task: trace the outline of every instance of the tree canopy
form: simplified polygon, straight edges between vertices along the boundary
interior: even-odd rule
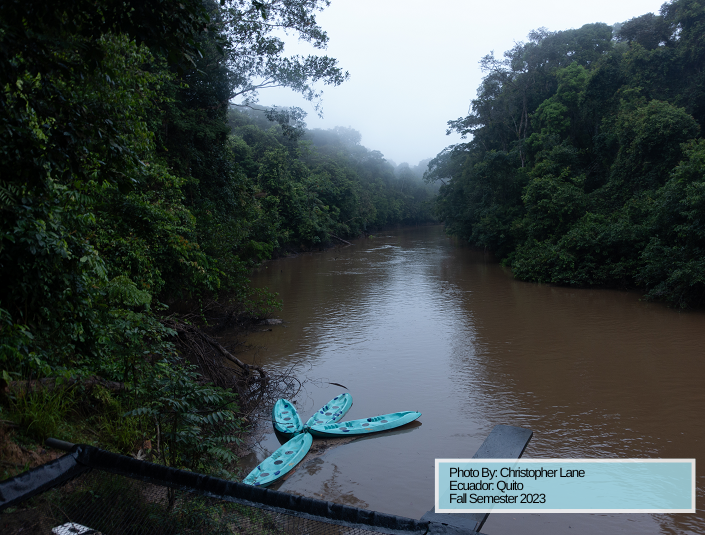
[[[612,27],[598,22],[572,30],[552,32],[542,28],[531,33],[527,42],[518,43],[500,59],[491,54],[481,60],[485,76],[467,116],[449,122],[449,129],[470,138],[468,142],[448,148],[432,161],[425,179],[443,182],[435,209],[450,231],[467,239],[471,244],[494,250],[520,279],[577,286],[640,287],[651,297],[662,299],[681,307],[705,305],[705,281],[701,268],[705,259],[705,246],[699,230],[704,215],[696,200],[705,175],[702,163],[703,81],[705,3],[698,0],[673,0],[663,5],[659,14],[646,14]]]
[[[239,427],[233,411],[238,399],[216,374],[205,378],[216,385],[204,386],[203,360],[177,346],[175,312],[186,310],[201,318],[201,303],[215,300],[259,318],[277,306],[272,296],[249,289],[248,270],[277,251],[318,247],[380,225],[431,220],[429,200],[432,189],[417,178],[399,178],[380,153],[359,146],[359,134],[350,130],[306,132],[301,110],[279,108],[255,111],[258,90],[285,85],[315,103],[321,98],[316,84],[340,84],[348,77],[333,58],[323,55],[287,56],[279,32],[290,32],[324,51],[328,38],[314,16],[329,3],[324,0],[179,0],[46,2],[9,0],[0,4],[0,158],[0,277],[6,283],[0,286],[0,388],[24,379],[98,377],[128,385],[124,399],[92,398],[97,406],[110,407],[114,417],[129,415],[142,439],[163,438],[162,461],[193,468],[202,458],[233,460],[225,446]],[[191,392],[179,401],[170,397],[175,392]],[[24,394],[14,394],[9,407],[15,407]],[[202,367],[196,374],[187,359]]]

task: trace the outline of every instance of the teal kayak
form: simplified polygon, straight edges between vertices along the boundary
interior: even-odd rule
[[[347,393],[343,393],[330,401],[315,413],[305,424],[305,429],[315,425],[324,425],[334,423],[340,421],[352,406],[353,402],[351,394]]]
[[[267,486],[279,479],[292,470],[307,454],[312,444],[312,436],[308,433],[302,433],[295,436],[279,448],[269,457],[260,463],[242,482],[246,484],[256,486]]]
[[[417,419],[421,416],[421,412],[411,411],[405,411],[368,418],[324,425],[314,425],[309,427],[309,432],[315,436],[324,437],[334,437],[354,435],[364,435],[396,428],[411,422]]]
[[[272,410],[272,421],[275,430],[288,435],[300,433],[303,429],[303,424],[299,415],[294,405],[286,399],[279,399],[275,404]]]

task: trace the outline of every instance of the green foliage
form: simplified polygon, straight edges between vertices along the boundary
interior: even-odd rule
[[[438,155],[428,176],[444,179],[436,209],[449,230],[464,237],[474,245],[493,249],[511,266],[516,277],[527,280],[579,286],[643,287],[648,297],[662,299],[681,307],[704,305],[703,274],[705,251],[700,223],[703,219],[701,185],[704,167],[701,133],[705,117],[701,66],[705,57],[701,31],[705,28],[705,8],[701,1],[674,0],[663,5],[660,14],[637,17],[620,26],[613,40],[611,28],[597,24],[563,32],[534,31],[526,43],[519,43],[499,61],[490,54],[480,62],[487,73],[468,117],[449,122],[450,128],[464,135],[473,134],[471,141]]]
[[[136,444],[142,443],[147,436],[147,431],[150,427],[149,423],[143,418],[126,416],[125,403],[134,403],[133,398],[126,396],[118,397],[100,385],[95,385],[90,391],[90,402],[92,411],[97,411],[97,414],[92,414],[88,419],[88,423],[96,427],[103,442],[112,446],[120,453],[131,454],[134,450]]]
[[[534,116],[536,127],[540,132],[540,136],[544,137],[555,136],[559,137],[567,131],[570,126],[570,120],[567,116],[568,111],[568,107],[552,97],[543,102],[538,108]],[[532,133],[532,137],[538,135]]]
[[[423,185],[419,170],[414,171],[406,163],[395,169],[376,151],[371,151],[359,145],[360,135],[355,130],[341,128],[325,131],[320,130],[308,131],[302,139],[291,141],[280,128],[268,128],[261,120],[263,112],[243,112],[232,110],[229,119],[234,128],[231,142],[233,159],[239,169],[249,177],[249,189],[255,200],[258,213],[249,230],[250,241],[243,240],[244,246],[240,253],[241,258],[259,260],[270,251],[265,248],[267,243],[276,248],[293,247],[306,249],[329,243],[333,236],[344,237],[356,236],[368,229],[386,225],[422,223],[433,220],[429,203],[435,188]]]
[[[106,286],[108,301],[127,307],[140,307],[147,306],[151,303],[152,297],[149,292],[138,289],[135,283],[127,277],[123,275],[114,278]]]
[[[572,181],[568,171],[557,177],[551,174],[535,176],[526,187],[522,199],[526,210],[526,214],[523,221],[523,230],[529,238],[545,239],[554,234],[558,233],[563,234],[585,213],[586,197],[581,188],[579,179]]]
[[[277,29],[282,28],[295,32],[299,39],[309,43],[318,50],[325,49],[329,40],[327,34],[317,23],[315,15],[329,4],[329,0],[274,0],[267,2],[231,0],[224,2],[226,9],[219,15],[228,35],[233,36],[225,50],[228,65],[235,87],[231,98],[243,97],[250,104],[256,101],[256,92],[267,87],[286,86],[299,93],[308,100],[320,105],[321,93],[314,88],[313,83],[322,82],[327,85],[339,85],[350,76],[337,65],[337,60],[327,56],[284,56],[284,43],[276,33]]]
[[[612,169],[610,193],[617,196],[622,203],[636,193],[656,189],[665,183],[669,173],[679,162],[682,157],[681,144],[697,135],[700,128],[693,118],[683,110],[665,102],[653,100],[643,105],[638,101],[634,110],[634,103],[624,102],[616,121],[615,132],[620,149]]]
[[[275,29],[290,31],[322,50],[329,40],[314,18],[327,0],[223,1],[75,1],[61,4],[11,1],[0,3],[0,276],[6,283],[0,286],[0,376],[5,383],[24,378],[96,376],[126,384],[125,392],[113,395],[97,386],[81,406],[92,433],[127,454],[142,440],[151,440],[163,463],[203,470],[224,468],[235,459],[229,446],[241,431],[235,394],[209,385],[176,354],[171,340],[175,335],[162,318],[169,305],[195,303],[216,297],[234,304],[254,318],[265,318],[282,305],[271,292],[249,288],[248,271],[281,249],[323,247],[337,237],[355,236],[372,226],[429,221],[433,187],[421,183],[419,169],[388,164],[380,153],[359,146],[360,135],[349,129],[306,134],[301,110],[277,108],[253,113],[230,112],[230,100],[240,96],[247,111],[260,90],[274,84],[288,86],[316,104],[320,97],[314,83],[338,85],[348,77],[333,58],[321,55],[287,57]],[[71,404],[58,391],[15,398],[17,417],[38,439],[56,433]]]
[[[66,418],[67,414],[75,404],[72,390],[68,389],[58,388],[52,391],[41,389],[31,392],[16,392],[11,395],[8,406],[9,417],[21,426],[25,432],[41,443],[48,437],[65,438],[61,432],[62,425]]]
[[[228,274],[198,245],[197,218],[184,203],[184,188],[190,177],[177,176],[156,150],[154,128],[162,122],[165,108],[178,97],[167,90],[182,86],[186,64],[200,55],[195,41],[208,42],[212,53],[222,44],[200,2],[143,2],[128,9],[120,2],[73,2],[59,7],[31,2],[5,2],[0,7],[0,70],[3,74],[0,139],[0,274],[6,282],[0,289],[0,371],[5,382],[25,377],[97,375],[139,386],[151,372],[150,355],[171,355],[174,347],[167,341],[174,333],[162,325],[156,313],[164,308],[154,299],[215,293]],[[44,392],[16,398],[13,405],[22,424],[39,439],[54,433],[68,410],[63,395]],[[118,421],[116,406],[104,403],[103,431],[117,436],[118,447],[130,452],[134,445],[135,427],[130,420]],[[217,429],[208,429],[203,436],[220,436]],[[243,284],[243,271],[238,270],[239,283]],[[221,131],[227,131],[221,116]]]
[[[54,63],[33,75],[38,65],[24,61],[20,55],[14,58],[16,82],[5,86],[4,92],[7,114],[3,115],[7,127],[0,146],[5,153],[4,172],[17,183],[17,203],[2,211],[1,274],[14,282],[0,291],[0,300],[15,325],[25,325],[24,331],[9,327],[2,330],[3,344],[15,346],[16,357],[25,362],[12,364],[14,369],[26,374],[33,355],[43,359],[42,374],[52,369],[87,367],[93,358],[112,360],[113,349],[126,334],[112,321],[128,313],[123,307],[137,304],[116,301],[116,284],[107,281],[130,272],[121,265],[123,259],[111,257],[110,250],[122,241],[111,234],[112,208],[104,199],[118,194],[133,200],[139,187],[151,183],[160,171],[143,163],[151,149],[151,136],[144,117],[152,104],[162,79],[137,67],[151,58],[147,50],[124,37],[106,35],[90,42],[104,55],[101,64],[88,71],[77,52],[70,47],[45,50]],[[31,349],[17,340],[23,332],[32,334]],[[60,68],[61,60],[74,64],[75,71]],[[137,300],[146,305],[152,297],[142,293]],[[129,215],[122,212],[118,223],[129,224]],[[71,46],[81,45],[82,39],[71,35]],[[141,273],[150,273],[152,266],[145,262]],[[125,289],[129,281],[119,279]]]
[[[690,306],[702,306],[705,302],[705,220],[705,140],[700,139],[685,146],[686,157],[674,171],[665,186],[657,192],[650,220],[652,235],[647,245],[641,253],[641,267],[638,274],[638,280],[649,289],[648,297],[666,299],[674,305],[683,308]]]
[[[2,379],[7,382],[21,377],[23,373],[46,374],[50,372],[50,368],[43,359],[43,352],[35,351],[34,337],[26,325],[14,323],[9,312],[0,307],[0,362]]]
[[[644,246],[645,230],[642,226],[632,225],[629,220],[618,215],[611,219],[597,214],[587,213],[581,218],[563,235],[558,240],[553,236],[543,241],[527,240],[520,245],[512,256],[512,269],[517,277],[526,280],[576,286],[609,286],[625,288],[631,285],[639,266],[638,258],[640,246]]]
[[[478,156],[477,160],[471,156],[467,158],[462,168],[462,175],[441,188],[440,200],[437,204],[437,212],[445,221],[449,231],[467,237],[470,242],[478,246],[488,248],[496,251],[507,252],[513,248],[515,239],[514,221],[523,211],[520,195],[527,178],[525,171],[517,168],[519,157],[517,152],[489,151]]]
[[[193,366],[183,364],[173,359],[166,359],[156,363],[147,370],[144,379],[136,386],[135,393],[141,406],[125,414],[131,417],[143,417],[155,422],[157,447],[163,463],[170,466],[185,466],[192,470],[203,469],[203,460],[220,462],[226,465],[235,460],[235,455],[227,444],[239,443],[240,421],[235,415],[237,411],[235,394],[221,388],[202,384]]]
[[[281,310],[283,305],[281,301],[277,299],[277,294],[262,288],[252,288],[248,294],[244,304],[245,314],[256,319],[262,319],[271,316],[275,310]]]

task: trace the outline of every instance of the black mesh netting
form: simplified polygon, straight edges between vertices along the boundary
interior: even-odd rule
[[[105,535],[218,533],[269,534],[363,534],[373,532],[394,535],[479,535],[488,513],[439,514],[433,509],[418,520],[333,503],[158,465],[109,452],[87,445],[74,445],[50,439],[59,448],[71,453],[0,483],[0,535],[23,534],[87,535],[100,533]],[[520,458],[533,434],[531,430],[498,424],[473,457],[485,459]]]
[[[105,535],[218,533],[269,534],[363,534],[372,532],[402,535],[423,534],[429,531],[429,523],[252,486],[145,462],[84,445],[72,447],[72,452],[56,460],[0,483],[0,534],[53,534],[62,535],[99,533]]]
[[[0,530],[4,535],[93,533],[131,535],[153,534],[158,535],[183,534],[311,534],[331,535],[338,534],[367,534],[372,533],[359,527],[341,526],[207,497],[93,470],[57,488],[47,491],[0,515]]]

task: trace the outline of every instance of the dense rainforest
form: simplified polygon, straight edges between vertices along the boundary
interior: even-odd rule
[[[673,0],[664,4],[658,15],[650,13],[613,26],[597,23],[566,31],[537,30],[498,59],[491,53],[481,60],[484,77],[468,116],[449,122],[449,130],[470,137],[469,141],[447,148],[432,161],[425,179],[442,182],[436,210],[450,232],[499,255],[519,279],[583,287],[641,288],[647,296],[683,308],[705,305],[705,112],[705,3],[701,0]]]
[[[0,2],[0,278],[0,439],[36,441],[50,436],[99,444],[128,454],[139,452],[165,464],[206,471],[229,470],[251,400],[266,397],[278,379],[243,364],[216,340],[218,332],[243,318],[263,318],[279,305],[274,295],[249,288],[248,271],[274,255],[325,247],[385,226],[443,220],[448,231],[499,255],[519,279],[568,285],[643,289],[648,296],[684,308],[705,305],[705,1],[671,0],[656,15],[649,14],[612,26],[598,23],[560,32],[537,30],[498,59],[492,53],[480,61],[486,74],[468,116],[449,122],[450,129],[470,138],[415,166],[396,165],[361,144],[361,135],[353,129],[308,130],[301,109],[257,106],[258,92],[273,86],[287,86],[320,107],[320,85],[343,84],[349,75],[328,55],[287,56],[277,29],[283,29],[323,51],[329,39],[314,17],[328,0],[72,0],[55,5],[34,0]]]
[[[277,253],[325,246],[385,225],[432,221],[430,201],[435,189],[421,180],[425,166],[391,165],[379,152],[360,146],[360,135],[352,129],[306,130],[302,110],[256,106],[258,91],[273,85],[290,87],[318,106],[321,100],[316,84],[338,85],[348,78],[335,59],[323,55],[287,56],[275,29],[283,28],[322,51],[329,40],[314,16],[329,3],[325,0],[139,0],[73,0],[55,3],[32,0],[8,0],[0,3],[0,280],[0,438],[14,432],[16,439],[41,440],[48,436],[97,443],[127,453],[141,452],[162,463],[202,470],[226,469],[236,457],[232,448],[246,422],[243,408],[277,381],[262,370],[248,369],[212,337],[216,320],[222,326],[240,316],[264,317],[278,305],[274,295],[249,289],[248,270]],[[224,356],[241,367],[213,364]]]

